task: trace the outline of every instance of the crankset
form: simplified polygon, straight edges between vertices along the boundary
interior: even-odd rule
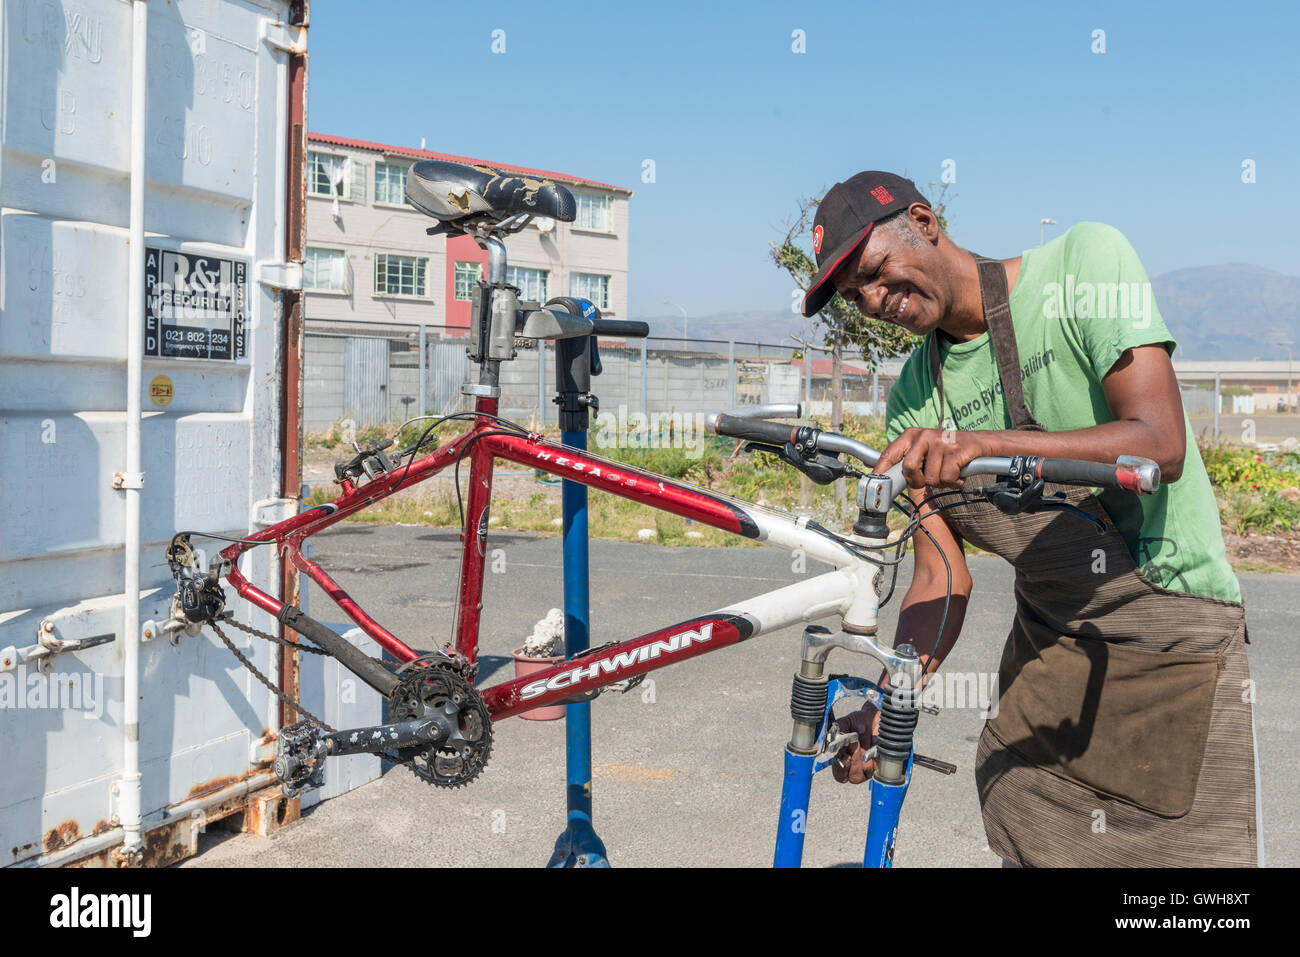
[[[459,787],[471,781],[485,766],[491,747],[490,717],[477,691],[452,666],[440,664],[411,668],[391,695],[390,722],[379,726],[336,731],[315,720],[305,720],[281,729],[273,769],[288,797],[324,785],[326,758],[365,753],[376,754],[408,765],[419,778],[440,787]]]
[[[491,720],[485,705],[477,692],[452,664],[427,663],[428,656],[406,664],[399,670],[402,680],[391,696],[391,721],[398,722],[436,721],[446,732],[433,742],[396,747],[397,757],[425,782],[442,787],[460,787],[470,782],[483,770],[490,755],[492,741]]]

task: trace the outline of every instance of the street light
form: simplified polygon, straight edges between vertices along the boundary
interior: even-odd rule
[[[664,303],[673,306],[682,312],[683,320],[683,336],[682,345],[685,350],[687,346],[687,312],[682,306],[670,300],[665,299]]]
[[[1040,247],[1044,242],[1044,230],[1046,225],[1058,225],[1056,220],[1049,218],[1040,218]]]

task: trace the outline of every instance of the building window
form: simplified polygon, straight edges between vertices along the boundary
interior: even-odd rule
[[[307,166],[309,193],[313,195],[334,197],[335,193],[335,183],[339,180],[345,161],[343,157],[315,152],[309,152]]]
[[[427,259],[414,257],[384,254],[376,254],[375,293],[381,295],[408,296],[426,298],[426,279]]]
[[[346,254],[343,250],[322,249],[307,247],[304,259],[303,283],[306,290],[317,291],[351,292],[349,261]]]
[[[577,228],[603,232],[613,232],[612,198],[608,195],[587,193],[575,191],[574,194],[577,206],[577,214],[573,226]]]
[[[404,165],[385,163],[377,163],[375,170],[375,194],[374,198],[376,202],[400,205],[405,204],[405,187],[408,168]]]
[[[549,271],[522,267],[507,266],[507,283],[519,288],[521,299],[545,302],[548,297],[548,281]]]
[[[609,299],[610,277],[606,275],[578,273],[573,273],[570,277],[570,296],[588,300],[602,310],[608,310],[610,305]]]
[[[454,298],[459,301],[468,301],[472,300],[473,289],[482,276],[482,264],[477,262],[463,262],[457,261],[454,268]]]
[[[320,152],[308,151],[307,172],[308,190],[310,195],[351,200],[364,200],[365,190],[365,163],[361,159]]]

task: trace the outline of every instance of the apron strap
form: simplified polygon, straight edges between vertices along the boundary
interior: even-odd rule
[[[1018,349],[1010,310],[1005,270],[1001,262],[976,255],[984,318],[987,324],[1000,382],[1011,420],[1013,429],[1044,430],[1034,418],[1025,403]],[[929,335],[929,356],[931,369],[937,388],[941,423],[945,414],[945,405],[938,337],[940,332],[936,330]]]

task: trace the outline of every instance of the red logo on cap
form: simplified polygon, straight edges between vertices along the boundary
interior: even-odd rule
[[[824,231],[823,226],[818,225],[814,227],[813,234],[813,246],[815,254],[820,254]]]
[[[887,205],[895,200],[883,185],[877,187],[870,192],[875,197],[881,205]]]

